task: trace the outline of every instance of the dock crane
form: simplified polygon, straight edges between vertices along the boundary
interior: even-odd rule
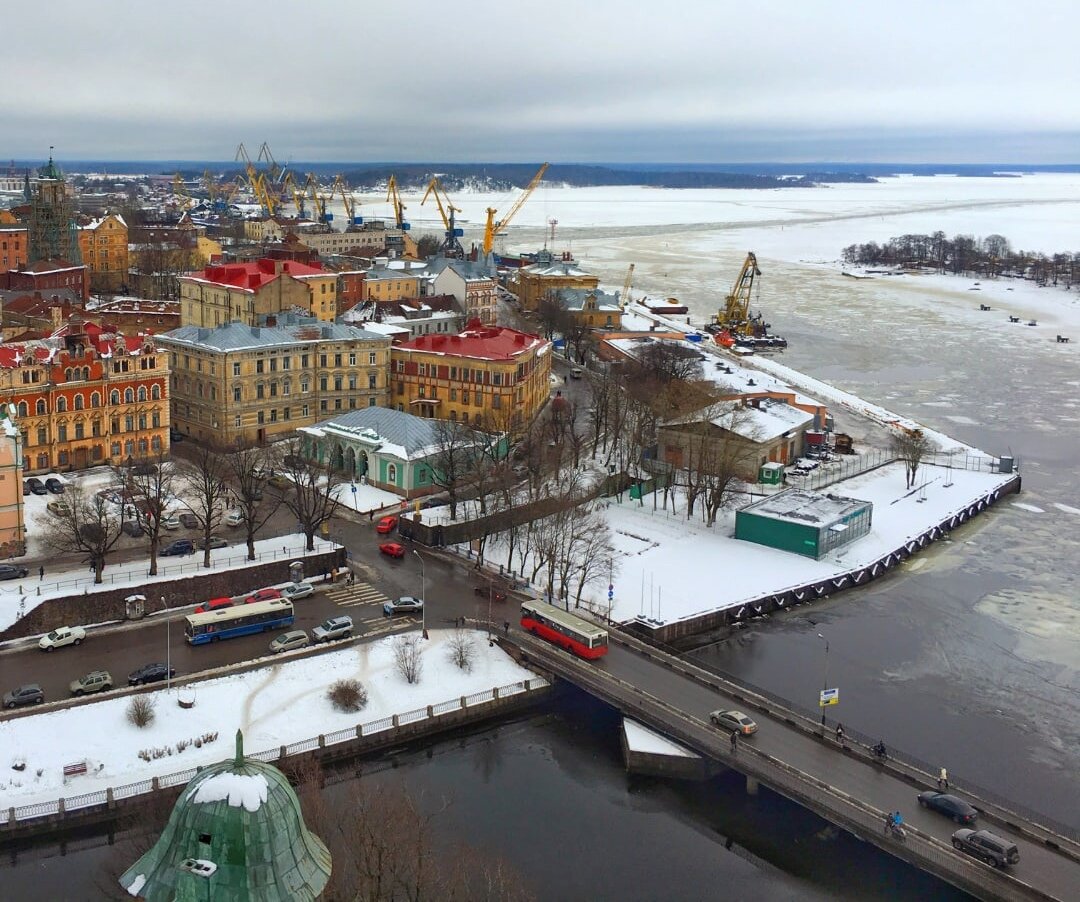
[[[356,215],[356,202],[348,185],[343,176],[339,174],[335,178],[331,191],[330,198],[339,193],[345,209],[347,220],[347,229],[353,226],[359,225],[363,223],[363,218]]]
[[[327,201],[331,199],[332,195],[321,194],[317,176],[313,173],[308,173],[304,185],[305,192],[312,202],[314,216],[317,222],[329,226],[333,220],[333,213],[327,210]]]
[[[172,181],[173,193],[180,198],[178,205],[185,210],[189,209],[194,205],[194,201],[181,174],[176,172]]]
[[[635,263],[630,263],[628,269],[624,282],[622,294],[620,300],[620,306],[624,311],[630,303],[630,292],[632,284],[632,279],[635,267]]]
[[[761,272],[757,265],[756,255],[749,251],[731,291],[726,297],[724,310],[717,315],[717,325],[724,329],[732,336],[750,336],[754,334],[754,326],[750,316],[750,304],[756,277],[760,276]]]
[[[298,218],[302,219],[306,218],[306,195],[303,187],[298,184],[291,172],[287,172],[283,180],[283,190],[290,191]]]
[[[405,221],[404,214],[405,206],[401,200],[395,175],[391,174],[388,181],[387,202],[391,203],[393,208],[396,227],[404,232],[410,230],[411,225]]]
[[[463,230],[455,225],[455,213],[461,212],[460,208],[455,207],[450,201],[437,177],[432,177],[420,205],[424,205],[430,195],[434,198],[445,228],[445,236],[439,250],[443,257],[449,259],[464,259],[465,252],[459,240],[463,234]]]
[[[531,195],[541,180],[549,165],[548,163],[544,163],[525,189],[500,220],[496,220],[497,211],[493,208],[488,208],[482,248],[485,259],[489,258],[494,245],[494,241],[496,234],[507,226]]]

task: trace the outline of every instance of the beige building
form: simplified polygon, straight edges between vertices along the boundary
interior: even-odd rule
[[[92,290],[115,291],[127,283],[129,266],[128,227],[122,216],[108,213],[101,217],[81,223],[78,228],[78,241],[83,262],[89,271]]]
[[[313,318],[282,314],[274,325],[256,326],[235,322],[211,328],[188,325],[158,337],[159,344],[169,352],[172,366],[172,395],[173,425],[183,433],[203,441],[214,440],[229,444],[241,441],[262,442],[321,421],[341,411],[387,405],[391,338],[351,326],[322,323]]]
[[[214,328],[235,321],[254,326],[268,317],[283,313],[307,314],[325,322],[332,322],[337,314],[337,275],[314,266],[290,260],[261,259],[250,263],[234,263],[208,267],[198,272],[185,275],[178,278],[181,306],[181,317],[184,325]]]
[[[25,517],[22,490],[23,464],[22,457],[22,438],[17,422],[9,414],[7,408],[0,409],[0,553],[6,558],[25,554]]]
[[[442,271],[435,277],[433,285],[436,295],[448,294],[453,296],[464,313],[467,320],[478,320],[486,325],[494,325],[496,320],[497,282],[487,267],[477,262],[462,260],[439,261],[443,266]]]
[[[541,301],[561,290],[568,289],[596,290],[599,285],[598,277],[582,270],[570,256],[565,254],[559,259],[545,253],[536,264],[522,269],[518,272],[516,281],[512,281],[509,285],[510,290],[517,294],[521,307],[525,310],[535,311],[539,308]]]

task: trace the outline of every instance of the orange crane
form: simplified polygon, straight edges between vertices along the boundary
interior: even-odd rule
[[[443,257],[450,259],[462,259],[466,256],[459,239],[463,234],[463,230],[455,225],[455,213],[462,211],[453,205],[447,197],[437,177],[432,177],[420,205],[424,205],[430,195],[434,198],[445,228],[445,236],[439,250]]]
[[[508,226],[511,221],[531,195],[541,180],[549,165],[548,163],[544,163],[525,189],[504,215],[498,220],[494,219],[498,212],[493,208],[488,208],[482,248],[485,258],[489,258],[493,247],[496,234]]]

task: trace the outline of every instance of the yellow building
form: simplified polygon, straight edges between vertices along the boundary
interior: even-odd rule
[[[180,276],[178,280],[183,324],[212,328],[236,321],[252,326],[264,321],[266,317],[288,312],[308,314],[324,322],[333,322],[337,314],[337,274],[324,271],[319,267],[288,260],[261,259],[252,263],[235,263],[207,267],[201,271]]]
[[[474,320],[459,335],[428,334],[391,349],[392,407],[415,415],[473,424],[491,431],[518,431],[529,425],[550,395],[551,343],[537,336],[502,327],[485,326]]]
[[[127,282],[129,265],[128,244],[128,228],[124,218],[116,214],[108,214],[78,226],[78,240],[82,261],[89,271],[91,290],[116,291]]]
[[[278,316],[273,326],[255,326],[234,322],[211,328],[188,325],[156,337],[161,346],[169,351],[172,374],[173,427],[197,439],[233,444],[238,441],[263,442],[302,426],[310,426],[343,411],[388,404],[390,338],[352,326],[321,323],[314,319],[285,313]]]
[[[537,311],[541,301],[561,290],[568,289],[597,290],[599,283],[598,277],[582,270],[572,258],[566,255],[558,259],[547,253],[536,264],[523,268],[518,272],[516,281],[508,285],[517,295],[521,306],[524,310]]]
[[[372,268],[365,275],[362,291],[362,300],[377,302],[393,302],[420,297],[420,276],[407,268],[389,267],[385,258],[378,258]]]
[[[15,418],[10,416],[6,407],[0,407],[0,554],[7,558],[25,554],[25,517],[22,493],[23,462],[22,457],[22,436]]]

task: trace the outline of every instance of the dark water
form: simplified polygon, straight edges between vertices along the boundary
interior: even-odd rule
[[[538,900],[754,900],[759,899],[822,902],[827,899],[876,900],[967,899],[962,894],[860,842],[765,789],[756,797],[747,796],[743,779],[731,773],[704,784],[680,784],[627,776],[622,768],[618,740],[619,718],[612,710],[574,692],[545,713],[412,752],[366,767],[363,781],[403,781],[413,797],[434,808],[451,803],[435,820],[438,837],[447,844],[459,841],[510,861]],[[61,856],[55,846],[27,850],[1,874],[3,898],[13,900],[91,900],[105,897],[95,881],[116,859],[109,847],[86,848]]]

